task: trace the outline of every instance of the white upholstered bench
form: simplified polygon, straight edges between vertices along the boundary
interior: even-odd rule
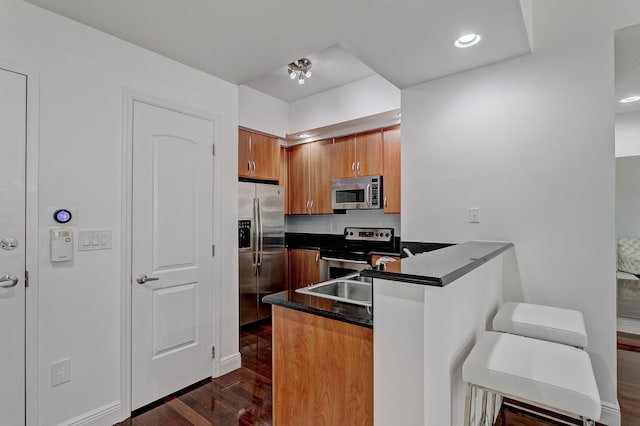
[[[567,345],[510,334],[489,331],[482,335],[463,364],[462,376],[467,385],[467,394],[465,404],[465,426],[480,424],[493,425],[494,416],[495,396],[506,397],[582,420],[584,425],[593,425],[600,417],[601,403],[590,359],[586,351]],[[470,407],[476,403],[478,391],[483,392],[481,416],[476,415],[477,410]]]

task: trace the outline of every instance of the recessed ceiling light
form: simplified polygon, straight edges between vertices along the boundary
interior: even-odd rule
[[[631,97],[624,98],[619,101],[621,103],[628,103],[635,102],[640,100],[640,96],[629,96]]]
[[[299,138],[308,138],[314,135],[303,133],[299,135]]]
[[[401,112],[398,112],[397,115],[399,117],[401,117]]]
[[[481,36],[478,34],[474,33],[470,33],[461,36],[455,41],[454,45],[459,48],[464,48],[469,47],[475,45],[481,40]]]

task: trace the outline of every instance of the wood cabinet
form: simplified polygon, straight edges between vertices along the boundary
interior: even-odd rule
[[[388,257],[395,260],[394,261],[394,262],[385,263],[382,269],[382,270],[386,271],[395,272],[401,272],[400,263],[400,257],[398,256],[390,256],[376,255],[372,255],[371,260],[371,264],[376,266],[376,262],[379,258],[384,257]]]
[[[383,205],[385,214],[400,214],[401,196],[401,150],[400,139],[401,131],[399,126],[383,130]]]
[[[289,185],[289,214],[329,214],[333,213],[331,202],[331,169],[332,149],[333,141],[329,139],[296,146],[289,148],[289,175],[288,179]]]
[[[320,280],[320,253],[318,250],[298,249],[288,249],[289,257],[288,262],[289,272],[288,270],[289,281],[289,289],[295,289],[304,287],[310,284],[318,283]]]
[[[383,138],[381,129],[375,131],[337,138],[334,140],[334,153],[332,165],[332,178],[344,178],[375,175],[382,175],[383,171]]]
[[[287,150],[284,146],[280,146],[280,166],[279,185],[284,188],[284,214],[290,214],[289,201],[289,194],[288,171],[288,154]]]
[[[273,306],[273,425],[373,425],[373,329],[363,327],[285,308],[280,306]]]
[[[280,152],[278,139],[241,129],[239,129],[238,142],[238,173],[239,177],[278,181],[280,177]]]

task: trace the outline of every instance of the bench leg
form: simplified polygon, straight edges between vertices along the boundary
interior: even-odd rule
[[[470,426],[471,407],[472,393],[472,386],[468,384],[467,384],[465,400],[464,426]]]

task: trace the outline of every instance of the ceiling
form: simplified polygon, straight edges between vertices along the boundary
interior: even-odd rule
[[[422,82],[531,52],[519,0],[350,0],[233,0],[26,0],[32,3],[236,84],[247,84],[281,99],[289,101],[304,96],[344,84],[342,77],[352,80],[367,67],[402,89]],[[313,73],[308,86],[290,80],[282,70],[291,62],[302,57],[314,58]],[[474,48],[456,49],[452,44],[458,36],[469,32],[481,33],[483,40]],[[323,63],[331,59],[330,52],[346,62],[338,75],[337,66]],[[349,51],[365,64],[352,66],[346,56]],[[327,71],[335,74],[323,76],[321,72],[325,66]]]
[[[640,101],[626,104],[620,104],[618,100],[631,96],[640,96],[640,24],[620,30],[616,31],[615,36],[615,94],[616,114],[620,114],[638,111],[640,111]]]

